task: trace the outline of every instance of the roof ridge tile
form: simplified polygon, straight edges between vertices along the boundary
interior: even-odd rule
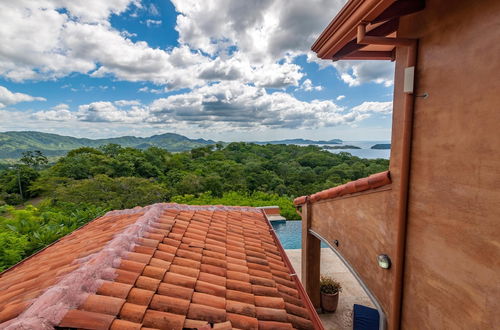
[[[297,206],[305,204],[309,200],[312,202],[316,202],[322,200],[331,199],[355,193],[358,193],[388,185],[392,182],[391,180],[390,171],[383,171],[385,172],[376,173],[364,178],[362,178],[331,188],[312,194],[298,197],[294,200],[294,204]]]

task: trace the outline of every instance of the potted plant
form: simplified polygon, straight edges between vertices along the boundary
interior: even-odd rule
[[[322,275],[320,279],[321,304],[323,312],[330,312],[332,313],[336,311],[338,304],[339,294],[342,290],[341,284],[337,281],[330,277]]]

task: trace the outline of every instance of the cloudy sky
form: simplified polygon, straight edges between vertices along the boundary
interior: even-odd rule
[[[73,136],[94,138],[126,135],[147,136],[167,132],[174,132],[193,138],[201,137],[227,141],[296,138],[363,140],[390,140],[393,64],[386,62],[338,62],[320,61],[310,50],[311,45],[344,4],[345,0],[251,0],[245,1],[223,0],[17,0],[0,2],[0,131],[17,130],[35,130]]]

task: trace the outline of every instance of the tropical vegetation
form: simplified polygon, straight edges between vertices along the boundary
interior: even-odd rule
[[[335,154],[314,146],[278,145],[260,145],[248,143],[231,143],[227,145],[218,144],[203,146],[185,152],[173,153],[155,146],[139,149],[112,144],[107,144],[96,148],[82,147],[72,150],[52,163],[40,151],[26,151],[16,163],[0,167],[0,271],[10,266],[109,210],[126,208],[166,201],[191,204],[213,204],[259,206],[278,205],[286,219],[297,219],[292,203],[294,197],[315,192],[388,169],[388,160],[380,159],[371,160],[358,158],[344,152]]]

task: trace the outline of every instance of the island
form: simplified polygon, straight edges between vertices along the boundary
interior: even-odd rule
[[[334,144],[341,144],[344,142],[340,139],[324,140],[312,140],[297,138],[299,139],[287,139],[283,140],[267,141],[254,141],[254,143],[262,145],[269,144],[283,144],[290,145],[288,144],[303,145],[316,145],[329,144],[327,145]]]
[[[323,149],[362,149],[361,147],[350,145],[331,146],[327,145],[328,146],[323,146]]]
[[[391,149],[391,144],[376,144],[372,146],[371,149],[382,149],[384,150]]]

